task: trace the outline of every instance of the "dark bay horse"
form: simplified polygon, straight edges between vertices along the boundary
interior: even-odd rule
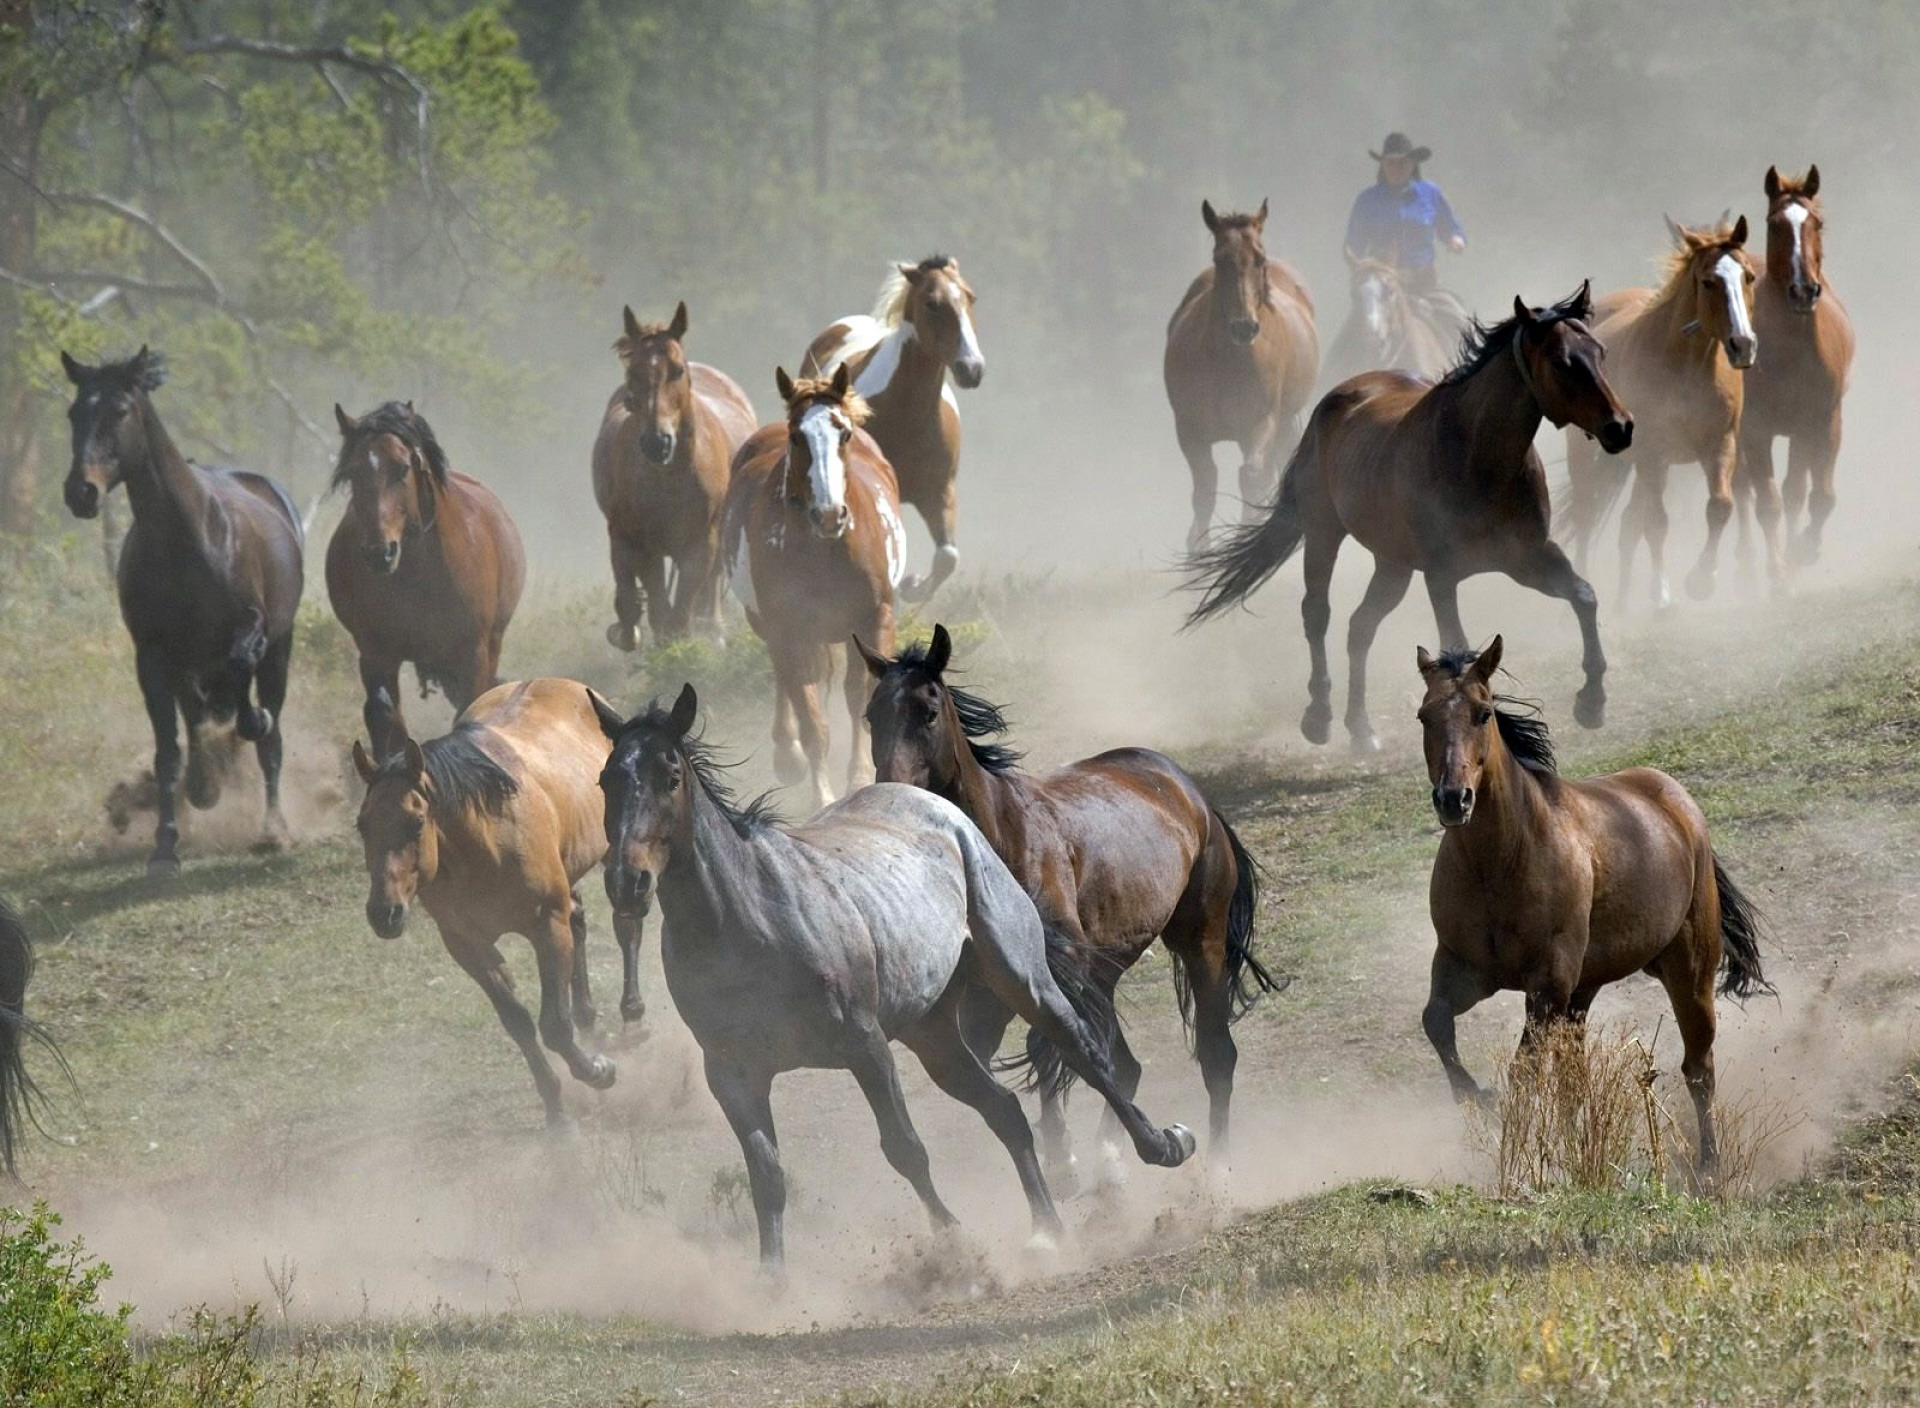
[[[1182,768],[1160,753],[1138,748],[1115,749],[1038,776],[1020,771],[1016,751],[991,739],[1007,728],[999,709],[947,679],[952,639],[937,623],[930,643],[889,659],[859,647],[876,684],[868,712],[877,778],[922,787],[954,803],[977,827],[1033,899],[1045,925],[1068,936],[1073,952],[1090,955],[1089,976],[1109,1006],[1119,980],[1159,937],[1175,960],[1177,995],[1210,1098],[1211,1153],[1224,1162],[1237,1051],[1229,1026],[1258,996],[1277,986],[1252,952],[1258,892],[1257,868],[1236,835]],[[1058,1084],[1043,1081],[1042,1133],[1051,1177],[1059,1184],[1070,1163]],[[1137,1090],[1142,1069],[1116,1025],[1111,1050],[1119,1091],[1130,1100]],[[985,1012],[969,1035],[976,1052],[991,1059],[1010,1014]],[[1044,1071],[1047,1060],[1035,1050],[1034,1065]]]
[[[928,577],[908,576],[900,584],[904,599],[927,599],[957,569],[957,477],[961,446],[961,418],[950,380],[965,390],[980,386],[985,364],[972,316],[977,296],[950,255],[934,254],[916,264],[897,264],[881,287],[872,316],[844,316],[814,339],[799,365],[802,378],[827,378],[840,364],[851,367],[855,389],[872,409],[867,428],[894,469],[901,501],[917,509],[935,541],[935,555]]]
[[[1756,509],[1767,544],[1770,577],[1777,591],[1785,586],[1788,559],[1806,565],[1818,559],[1823,528],[1835,505],[1835,466],[1841,438],[1843,401],[1856,343],[1850,316],[1827,281],[1823,265],[1824,219],[1819,202],[1820,176],[1816,165],[1801,179],[1784,178],[1770,166],[1763,185],[1768,200],[1766,266],[1754,298],[1754,327],[1767,355],[1747,373],[1739,436],[1743,478],[1756,491]],[[1784,525],[1790,546],[1782,538],[1782,498],[1773,476],[1772,444],[1780,436],[1788,440]],[[1795,522],[1804,506],[1809,514],[1803,531],[1795,537]]]
[[[1743,215],[1735,225],[1691,229],[1668,223],[1675,243],[1665,284],[1658,290],[1622,290],[1602,300],[1593,331],[1607,347],[1610,370],[1638,425],[1633,455],[1603,466],[1590,447],[1574,436],[1568,438],[1568,526],[1577,562],[1584,568],[1589,543],[1631,472],[1634,491],[1621,519],[1621,596],[1627,597],[1635,549],[1643,539],[1651,555],[1653,603],[1663,609],[1671,600],[1665,566],[1667,476],[1672,463],[1700,462],[1708,480],[1707,540],[1685,583],[1690,597],[1709,598],[1715,588],[1720,538],[1731,513],[1746,369],[1755,365],[1760,346],[1752,323],[1755,273],[1744,248],[1749,228]]]
[[[1569,601],[1581,627],[1585,681],[1574,702],[1575,718],[1587,728],[1604,724],[1605,669],[1594,593],[1550,536],[1550,510],[1544,470],[1532,443],[1543,418],[1593,434],[1610,454],[1628,447],[1636,424],[1607,382],[1602,346],[1585,325],[1592,304],[1585,284],[1572,296],[1552,308],[1530,309],[1516,297],[1513,317],[1490,328],[1476,324],[1458,365],[1436,384],[1391,371],[1352,377],[1321,400],[1283,478],[1279,499],[1262,522],[1243,525],[1226,542],[1192,559],[1192,582],[1206,591],[1189,624],[1243,601],[1303,545],[1306,591],[1302,613],[1313,662],[1302,732],[1311,743],[1327,742],[1332,716],[1325,638],[1330,618],[1328,589],[1338,549],[1350,534],[1374,555],[1375,571],[1348,630],[1349,692],[1345,723],[1357,751],[1378,749],[1365,701],[1367,655],[1380,622],[1403,598],[1415,570],[1424,574],[1440,633],[1450,649],[1465,645],[1456,596],[1461,579],[1498,571],[1527,587]]]
[[[785,420],[756,430],[737,455],[725,513],[723,540],[731,585],[772,656],[776,685],[773,731],[776,775],[788,786],[809,779],[811,807],[824,806],[833,796],[826,777],[829,733],[820,695],[854,633],[890,652],[894,644],[894,594],[906,561],[906,539],[893,472],[879,446],[862,427],[869,413],[843,362],[830,378],[793,380],[777,369],[776,386],[786,409]],[[850,723],[849,789],[871,777],[862,735],[869,680],[849,656],[845,661],[843,682]]]
[[[1429,302],[1410,293],[1393,263],[1347,252],[1351,300],[1350,312],[1326,360],[1325,378],[1330,384],[1371,369],[1399,370],[1432,380],[1449,370],[1459,335],[1464,331],[1464,323],[1441,322]]]
[[[585,952],[586,918],[576,885],[605,855],[598,779],[609,752],[591,691],[572,680],[542,679],[496,686],[473,703],[448,735],[422,745],[402,736],[398,752],[376,763],[356,739],[353,760],[367,788],[357,821],[371,885],[365,913],[375,934],[390,940],[403,934],[409,906],[416,897],[434,919],[448,953],[482,989],[527,1062],[551,1124],[562,1124],[561,1085],[542,1050],[542,1043],[562,1058],[575,1079],[601,1091],[615,1083],[613,1062],[580,1049],[575,1030],[595,1025]],[[508,933],[525,936],[536,955],[541,992],[538,1023],[516,997],[497,942]],[[638,924],[615,918],[624,961],[623,1017],[637,1023],[645,1013],[637,988]]]
[[[328,594],[335,613],[355,641],[365,698],[364,717],[375,757],[387,757],[406,731],[399,703],[402,662],[412,662],[423,689],[437,684],[458,713],[497,681],[503,638],[525,584],[525,555],[519,534],[505,507],[488,487],[452,469],[429,424],[408,403],[388,402],[356,420],[336,404],[335,412],[343,443],[332,484],[350,489],[350,507],[329,542],[325,566]]]
[[[1192,522],[1186,543],[1190,552],[1203,548],[1214,518],[1218,479],[1212,445],[1231,440],[1241,449],[1240,494],[1248,518],[1270,501],[1277,467],[1299,436],[1299,415],[1311,400],[1320,359],[1313,303],[1295,269],[1268,256],[1261,241],[1269,205],[1264,199],[1258,213],[1219,215],[1203,200],[1202,217],[1214,240],[1213,264],[1193,280],[1168,325],[1163,374],[1179,444],[1192,478]]]
[[[25,1014],[25,996],[34,968],[34,955],[25,924],[4,898],[0,896],[0,1170],[10,1177],[17,1177],[16,1156],[18,1142],[27,1124],[35,1121],[45,1099],[26,1067],[23,1053],[30,1041],[42,1046],[63,1074],[68,1074],[66,1063],[46,1031]]]
[[[1684,788],[1665,773],[1644,767],[1580,781],[1559,777],[1544,722],[1505,709],[1490,684],[1502,656],[1498,635],[1485,650],[1417,654],[1426,694],[1419,712],[1435,810],[1445,832],[1436,856],[1429,898],[1437,942],[1423,1023],[1458,1100],[1486,1098],[1458,1058],[1455,1018],[1499,990],[1526,994],[1525,1050],[1550,1020],[1583,1021],[1599,989],[1643,971],[1659,980],[1669,996],[1683,1044],[1682,1070],[1698,1114],[1700,1169],[1711,1173],[1716,1155],[1713,1125],[1715,990],[1737,999],[1772,990],[1762,973],[1757,916],[1716,856],[1701,809]]]
[[[298,513],[283,489],[260,474],[190,464],[175,447],[149,397],[164,378],[161,358],[143,346],[131,359],[92,368],[62,353],[62,364],[77,393],[70,410],[74,459],[63,489],[66,504],[76,517],[93,518],[113,486],[125,482],[133,519],[118,559],[117,582],[122,615],[134,643],[137,677],[154,734],[158,823],[148,873],[168,876],[179,871],[176,795],[183,769],[176,720],[184,716],[188,732],[187,798],[197,808],[210,807],[218,798],[220,777],[202,742],[204,724],[232,719],[239,738],[254,743],[266,790],[266,846],[285,845],[288,831],[280,810],[282,719],[296,612],[303,586],[303,530]]]
[[[743,388],[716,368],[687,359],[683,344],[689,321],[683,301],[668,324],[640,324],[630,308],[623,309],[625,332],[614,345],[624,363],[625,379],[609,400],[591,458],[595,497],[607,523],[615,591],[615,622],[606,630],[609,643],[626,652],[637,648],[643,604],[656,641],[682,638],[695,626],[717,638],[721,632],[722,561],[719,551],[720,516],[727,492],[731,459],[757,422]],[[669,591],[668,560],[675,579]]]
[[[607,892],[616,912],[643,916],[657,892],[662,911],[660,959],[676,1007],[703,1049],[707,1082],[743,1149],[757,1216],[762,1264],[775,1269],[782,1262],[785,1189],[770,1098],[775,1076],[801,1067],[849,1070],[872,1107],[887,1161],[910,1182],[936,1226],[956,1221],[934,1189],[927,1156],[906,1109],[890,1044],[897,1039],[915,1053],[937,1087],[978,1111],[1012,1156],[1029,1204],[1036,1240],[1049,1241],[1061,1229],[1020,1103],[965,1040],[959,1015],[971,1001],[1007,1006],[1038,1028],[1118,1114],[1143,1162],[1172,1168],[1187,1160],[1196,1145],[1183,1126],[1157,1129],[1119,1089],[1087,997],[1069,1000],[1078,979],[1070,962],[1059,963],[1032,902],[971,821],[948,802],[918,788],[883,784],[863,789],[791,831],[770,822],[759,805],[737,806],[707,748],[693,735],[698,699],[687,685],[670,711],[651,706],[628,722],[596,702],[612,751],[604,773]]]

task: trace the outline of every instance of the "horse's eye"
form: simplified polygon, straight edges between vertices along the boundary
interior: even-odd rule
[[[684,368],[678,364],[670,364],[667,371],[667,380],[672,381],[677,380],[684,376],[685,372]]]
[[[1473,720],[1476,727],[1483,727],[1492,720],[1493,714],[1491,710],[1484,708],[1478,708],[1474,711]]]
[[[840,442],[843,446],[850,442],[852,434],[851,427],[842,427],[840,434]]]
[[[424,818],[410,817],[406,825],[406,834],[412,837],[417,837],[424,832],[425,822]]]
[[[796,448],[805,448],[805,437],[797,430],[790,434],[790,442]]]

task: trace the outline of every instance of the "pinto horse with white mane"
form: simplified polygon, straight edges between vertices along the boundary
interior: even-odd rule
[[[897,475],[900,499],[918,510],[935,542],[934,562],[928,577],[910,576],[900,584],[903,598],[926,600],[956,569],[957,476],[961,444],[961,420],[953,386],[975,389],[984,376],[984,359],[973,321],[974,291],[951,256],[937,253],[915,264],[897,264],[881,287],[872,315],[843,317],[813,340],[799,366],[802,378],[825,378],[843,364],[851,369],[853,388],[871,408],[867,429]]]

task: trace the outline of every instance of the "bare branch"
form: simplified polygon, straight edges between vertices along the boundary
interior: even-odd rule
[[[0,166],[40,197],[49,202],[104,210],[143,229],[164,246],[202,282],[211,301],[223,308],[229,308],[230,304],[222,284],[209,267],[158,221],[144,212],[116,198],[95,192],[50,191],[38,185],[26,168],[10,155],[0,153]]]

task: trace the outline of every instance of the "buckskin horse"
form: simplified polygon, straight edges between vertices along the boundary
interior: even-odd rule
[[[757,429],[737,454],[724,518],[723,539],[731,586],[772,657],[776,691],[773,725],[776,776],[786,785],[809,779],[811,806],[824,806],[834,795],[826,779],[829,733],[820,695],[854,633],[891,652],[895,631],[894,593],[904,568],[906,544],[895,479],[886,457],[863,428],[868,412],[843,362],[829,379],[792,379],[778,368],[775,384],[786,409],[785,420]],[[843,682],[850,723],[849,789],[871,778],[863,737],[868,680],[850,657],[845,660]]]
[[[219,799],[220,773],[201,736],[206,722],[232,720],[239,738],[254,743],[266,786],[265,846],[278,848],[289,838],[280,807],[282,719],[297,608],[303,587],[303,532],[299,516],[284,489],[258,473],[193,465],[175,447],[149,397],[165,379],[162,359],[144,347],[127,360],[91,368],[61,352],[62,365],[77,394],[69,410],[74,458],[63,488],[66,505],[77,518],[93,518],[110,489],[124,482],[134,520],[124,540],[116,572],[121,614],[134,643],[136,673],[155,739],[156,839],[147,867],[151,875],[171,875],[179,871],[176,795],[183,774],[177,719],[187,725],[186,793],[193,807],[207,809]]]
[[[1835,465],[1841,440],[1842,406],[1854,352],[1854,333],[1849,315],[1826,279],[1823,265],[1824,217],[1819,205],[1820,175],[1815,165],[1800,180],[1781,177],[1776,167],[1768,168],[1763,186],[1769,202],[1765,275],[1755,290],[1753,324],[1767,355],[1747,373],[1739,437],[1743,478],[1756,491],[1756,510],[1767,545],[1770,578],[1776,590],[1785,589],[1788,559],[1804,566],[1818,559],[1823,528],[1835,505]],[[1782,498],[1773,476],[1772,445],[1776,436],[1788,439],[1784,527],[1789,543],[1782,540]],[[1804,507],[1809,515],[1803,531],[1795,534],[1795,523]]]
[[[593,492],[607,523],[615,591],[615,622],[607,628],[607,641],[624,652],[637,649],[643,604],[656,641],[684,638],[695,625],[717,638],[721,632],[722,561],[719,551],[720,515],[726,498],[732,457],[757,423],[744,390],[721,371],[686,358],[683,344],[689,323],[684,301],[668,324],[640,324],[630,308],[623,309],[625,333],[614,344],[624,366],[624,381],[609,400],[592,454]],[[675,579],[669,590],[668,559]]]
[[[1568,526],[1578,563],[1584,568],[1588,545],[1631,472],[1634,487],[1620,524],[1620,596],[1628,597],[1635,549],[1644,539],[1651,559],[1651,600],[1661,610],[1672,601],[1665,568],[1667,478],[1671,464],[1698,461],[1708,478],[1707,539],[1685,585],[1695,600],[1710,597],[1715,587],[1720,539],[1732,512],[1746,369],[1755,365],[1760,346],[1752,323],[1755,273],[1744,249],[1749,229],[1744,215],[1734,225],[1692,229],[1668,222],[1676,248],[1667,261],[1667,278],[1660,290],[1624,289],[1602,300],[1593,331],[1607,348],[1609,365],[1625,401],[1634,408],[1637,430],[1633,454],[1606,468],[1582,440],[1568,436]]]
[[[1304,545],[1303,621],[1313,660],[1303,735],[1316,744],[1328,741],[1332,716],[1325,638],[1330,619],[1328,590],[1338,549],[1350,534],[1374,555],[1374,573],[1348,631],[1349,689],[1346,724],[1356,752],[1380,747],[1366,711],[1366,662],[1378,625],[1403,598],[1415,570],[1424,574],[1439,630],[1448,648],[1463,648],[1466,636],[1458,611],[1457,584],[1467,577],[1492,571],[1571,604],[1582,631],[1584,682],[1574,701],[1574,718],[1586,728],[1604,724],[1606,663],[1598,632],[1596,595],[1550,536],[1550,508],[1544,470],[1532,443],[1543,418],[1593,434],[1610,454],[1625,450],[1635,437],[1635,422],[1607,382],[1604,350],[1584,322],[1593,309],[1586,285],[1549,309],[1531,309],[1516,297],[1512,317],[1490,328],[1475,323],[1457,366],[1435,385],[1396,371],[1371,372],[1342,383],[1321,400],[1286,470],[1278,499],[1264,520],[1236,528],[1227,541],[1191,559],[1189,583],[1205,592],[1190,625],[1243,601]]]
[[[798,1068],[850,1071],[875,1114],[885,1158],[911,1185],[937,1227],[956,1222],[934,1188],[927,1155],[906,1108],[891,1048],[896,1039],[913,1051],[937,1087],[978,1112],[1012,1157],[1028,1202],[1036,1240],[1045,1245],[1062,1230],[1017,1096],[997,1081],[961,1031],[960,1012],[982,998],[1012,1009],[1043,1032],[1077,1074],[1110,1102],[1145,1163],[1173,1168],[1192,1156],[1194,1137],[1179,1124],[1159,1130],[1119,1091],[1094,1009],[1071,961],[1063,959],[1026,893],[971,822],[949,802],[919,788],[883,784],[863,789],[795,829],[778,827],[757,804],[736,804],[707,746],[692,734],[699,702],[688,684],[670,711],[653,705],[628,721],[595,701],[612,750],[604,772],[607,892],[616,912],[644,915],[657,893],[662,912],[661,961],[675,1005],[703,1050],[707,1083],[742,1148],[756,1212],[762,1265],[774,1270],[783,1262],[785,1189],[771,1104],[774,1077]]]
[[[1545,723],[1511,710],[1491,689],[1504,644],[1497,635],[1484,651],[1417,652],[1425,694],[1419,713],[1435,811],[1445,831],[1434,863],[1429,901],[1437,942],[1423,1024],[1459,1101],[1487,1098],[1458,1058],[1455,1018],[1499,990],[1519,990],[1527,1000],[1521,1050],[1529,1049],[1548,1021],[1583,1021],[1599,989],[1643,971],[1658,979],[1667,992],[1683,1043],[1682,1070],[1698,1116],[1700,1170],[1710,1174],[1717,1158],[1713,1123],[1715,990],[1739,1000],[1770,990],[1762,969],[1758,917],[1715,854],[1702,810],[1684,788],[1666,773],[1645,767],[1578,781],[1558,775]]]
[[[1036,903],[1044,924],[1067,935],[1071,952],[1089,955],[1089,977],[1109,1006],[1117,983],[1159,937],[1174,960],[1177,998],[1210,1099],[1210,1154],[1225,1162],[1237,1051],[1229,1026],[1261,994],[1278,986],[1252,952],[1258,893],[1257,868],[1237,836],[1185,771],[1161,753],[1139,748],[1118,748],[1037,776],[1018,769],[1019,753],[994,738],[1008,727],[999,708],[947,678],[953,642],[937,623],[930,644],[887,659],[855,641],[876,683],[868,710],[877,778],[922,787],[954,803],[978,828]],[[1042,1126],[1050,1179],[1062,1186],[1071,1172],[1058,1080],[1042,1079]],[[997,1051],[1010,1011],[964,1013],[974,1051],[988,1059]],[[1116,1024],[1111,1052],[1119,1091],[1130,1100],[1138,1088],[1142,1068]],[[1058,1060],[1035,1038],[1028,1049],[1037,1073],[1058,1067]]]
[[[843,317],[814,339],[800,363],[800,377],[826,379],[842,364],[851,368],[854,389],[871,408],[867,429],[891,465],[898,482],[900,500],[918,510],[933,539],[936,550],[928,577],[908,576],[899,583],[903,599],[926,600],[957,569],[957,478],[961,446],[961,417],[949,377],[963,390],[980,386],[985,362],[972,318],[976,295],[951,256],[937,253],[915,264],[897,264],[881,286],[872,315]]]
[[[1168,326],[1162,372],[1180,446],[1192,478],[1192,522],[1186,544],[1191,553],[1204,547],[1214,519],[1218,480],[1212,445],[1222,440],[1237,443],[1243,458],[1238,481],[1246,518],[1255,517],[1271,498],[1276,466],[1299,437],[1299,415],[1312,399],[1319,355],[1313,303],[1295,269],[1268,256],[1261,241],[1269,207],[1265,200],[1256,214],[1217,214],[1209,201],[1202,202],[1202,217],[1214,240],[1213,264],[1191,282]]]
[[[524,587],[526,558],[518,531],[503,504],[487,486],[452,469],[428,422],[409,403],[387,402],[357,420],[334,405],[343,442],[332,485],[350,490],[349,509],[329,542],[325,565],[328,595],[335,613],[356,644],[365,699],[363,714],[375,757],[386,758],[406,731],[398,700],[400,665],[411,661],[423,689],[437,684],[458,714],[496,683],[504,635]]]

